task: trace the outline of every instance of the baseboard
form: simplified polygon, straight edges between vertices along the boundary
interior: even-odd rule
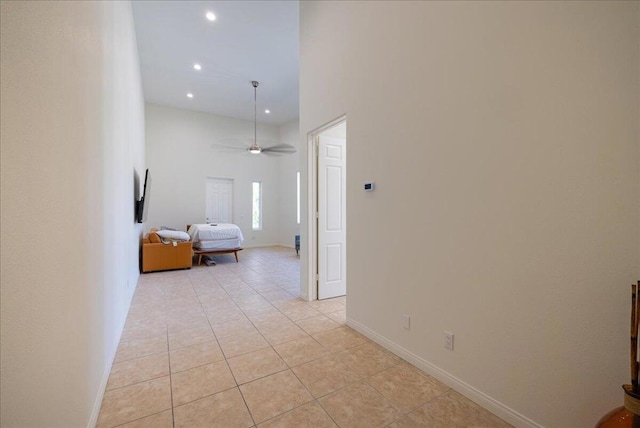
[[[94,404],[90,418],[87,428],[92,428],[96,427],[98,419],[101,406],[106,390],[106,388],[109,377],[111,366],[103,373],[103,377],[98,390],[98,395]],[[115,357],[115,352],[111,361]]]
[[[385,337],[380,335],[358,322],[350,318],[347,318],[347,325],[422,370],[478,404],[514,426],[520,428],[544,428],[532,420],[459,379]]]
[[[295,246],[293,246],[282,244],[260,244],[252,245],[248,244],[250,245],[242,245],[242,248],[248,249],[249,248],[257,248],[276,247],[283,247],[295,251]]]
[[[272,247],[276,247],[281,245],[279,244],[271,243],[261,244],[257,244],[251,245],[253,244],[247,244],[246,241],[243,243],[247,245],[242,245],[243,248],[255,248]]]
[[[119,333],[113,348],[113,352],[107,358],[108,363],[105,368],[99,388],[97,397],[94,403],[87,428],[94,428],[96,427],[102,402],[106,391],[106,388],[111,370],[120,342],[130,308],[133,297],[138,284],[137,281],[129,297],[128,307],[125,312],[126,313],[119,329]],[[139,282],[139,275],[138,280]]]

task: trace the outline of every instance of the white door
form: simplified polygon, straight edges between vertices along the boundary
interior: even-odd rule
[[[233,199],[233,180],[221,178],[207,178],[206,185],[206,219],[207,223],[233,223],[232,209]]]
[[[330,137],[321,134],[319,138],[318,153],[318,299],[323,299],[346,295],[346,150],[346,139]]]

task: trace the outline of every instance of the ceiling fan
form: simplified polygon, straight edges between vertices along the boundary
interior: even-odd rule
[[[259,81],[252,81],[251,83],[254,89],[254,138],[251,144],[248,148],[241,143],[237,142],[237,140],[227,140],[232,144],[213,144],[212,147],[223,150],[241,150],[253,154],[261,154],[278,156],[295,153],[297,149],[293,146],[288,144],[278,144],[266,146],[259,145],[257,141],[257,88],[259,85]],[[245,147],[238,147],[241,145]]]

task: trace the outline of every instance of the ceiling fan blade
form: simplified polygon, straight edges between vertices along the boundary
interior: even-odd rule
[[[245,147],[229,145],[219,144],[211,144],[211,148],[218,149],[237,150],[246,150],[246,148]]]
[[[219,139],[215,140],[214,144],[218,146],[226,146],[240,148],[245,148],[251,145],[252,140],[245,138],[225,138],[223,139]]]
[[[238,153],[247,152],[248,148],[250,144],[248,139],[238,138],[227,138],[218,140],[209,147],[219,152],[224,153]]]
[[[212,144],[210,147],[214,150],[219,153],[225,153],[240,154],[244,152],[247,152],[247,149],[243,147],[216,144]]]
[[[264,147],[262,150],[263,153],[272,154],[278,154],[282,155],[287,154],[292,154],[296,152],[296,148],[290,145],[286,144],[280,144],[282,145],[277,145],[268,147]]]

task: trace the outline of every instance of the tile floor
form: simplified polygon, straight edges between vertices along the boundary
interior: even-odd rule
[[[299,299],[299,260],[292,249],[273,247],[243,250],[238,264],[231,255],[216,257],[217,265],[196,267],[186,270],[141,275],[107,386],[98,421],[97,427],[151,427],[155,428],[246,427],[509,427],[503,421],[345,325],[345,297],[308,303]]]

